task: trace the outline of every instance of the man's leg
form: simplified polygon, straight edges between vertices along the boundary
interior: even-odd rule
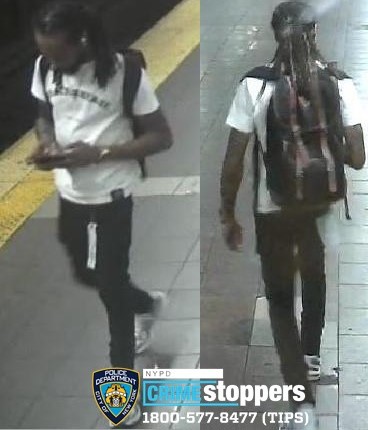
[[[326,292],[325,261],[324,246],[319,235],[315,219],[309,218],[302,223],[297,237],[299,258],[299,263],[302,282],[302,302],[303,308],[301,322],[301,338],[304,355],[316,356],[320,356],[320,344],[322,331],[324,324],[325,314]]]
[[[147,293],[132,285],[129,274],[129,253],[131,241],[132,209],[132,200],[129,198],[116,201],[109,205],[105,205],[97,211],[97,265],[96,270],[98,287],[100,296],[106,308],[108,316],[111,340],[110,345],[110,353],[112,366],[134,368],[134,314],[138,311],[149,311],[152,304],[152,299]]]
[[[271,324],[275,345],[279,355],[283,377],[286,385],[301,385],[305,387],[305,403],[315,403],[309,383],[306,376],[306,368],[296,321],[294,307],[294,250],[293,227],[290,222],[285,222],[280,217],[269,220],[267,216],[257,223],[257,239],[263,243],[259,248],[261,258],[263,279],[265,284],[266,296],[268,300]],[[292,404],[295,409],[297,404]]]

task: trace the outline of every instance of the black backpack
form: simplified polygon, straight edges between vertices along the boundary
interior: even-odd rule
[[[276,84],[267,111],[267,144],[265,153],[259,142],[257,146],[262,152],[265,165],[267,186],[274,203],[286,210],[299,211],[328,209],[329,204],[346,197],[346,181],[344,167],[344,136],[337,79],[344,79],[346,75],[331,67],[318,69],[318,99],[319,107],[314,106],[309,101],[294,90],[290,77],[278,74],[274,68],[265,66],[254,69],[245,76],[264,80],[258,99],[263,95],[267,82],[272,81]]]
[[[133,114],[133,104],[140,85],[142,73],[142,69],[146,69],[146,61],[142,52],[139,50],[129,48],[116,51],[124,56],[125,68],[123,87],[123,106],[126,116],[132,120],[132,128],[134,137],[138,137],[141,133],[137,123]],[[52,107],[47,94],[45,86],[46,78],[50,65],[46,58],[42,55],[40,62],[40,74],[45,96],[50,110],[50,114],[52,115]],[[147,174],[145,158],[143,158],[138,160],[140,166],[142,178],[146,178]]]

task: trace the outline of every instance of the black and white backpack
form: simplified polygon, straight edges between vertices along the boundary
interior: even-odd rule
[[[337,80],[343,79],[347,76],[332,66],[316,68],[315,99],[308,99],[299,93],[292,77],[278,72],[272,67],[263,66],[254,69],[245,76],[263,80],[263,86],[257,100],[261,98],[268,82],[274,82],[274,90],[267,111],[267,139],[266,152],[258,141],[258,149],[262,152],[266,170],[267,187],[270,193],[272,201],[284,210],[303,211],[327,208],[333,202],[346,198],[346,181],[344,167],[344,131],[340,107],[340,99]]]

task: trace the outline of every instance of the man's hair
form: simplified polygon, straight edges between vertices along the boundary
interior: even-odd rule
[[[116,66],[116,57],[112,49],[98,13],[81,2],[77,0],[58,0],[48,3],[38,11],[33,20],[33,26],[36,31],[43,35],[48,36],[59,34],[64,34],[71,43],[78,43],[85,37],[95,62],[95,76],[100,87],[105,87],[112,76],[114,75]]]
[[[325,62],[317,47],[315,30],[317,19],[314,9],[309,5],[305,3],[296,1],[288,1],[278,5],[274,11],[271,23],[278,46],[274,59],[275,67],[280,70],[286,70],[290,73],[294,74],[299,92],[309,98],[311,77],[311,62],[316,61]]]

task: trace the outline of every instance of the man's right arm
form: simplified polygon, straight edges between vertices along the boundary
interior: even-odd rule
[[[246,149],[252,133],[243,133],[231,127],[227,149],[222,169],[221,180],[221,210],[220,208],[222,222],[225,223],[234,219],[235,206],[237,194],[243,177],[244,169],[244,158]]]

